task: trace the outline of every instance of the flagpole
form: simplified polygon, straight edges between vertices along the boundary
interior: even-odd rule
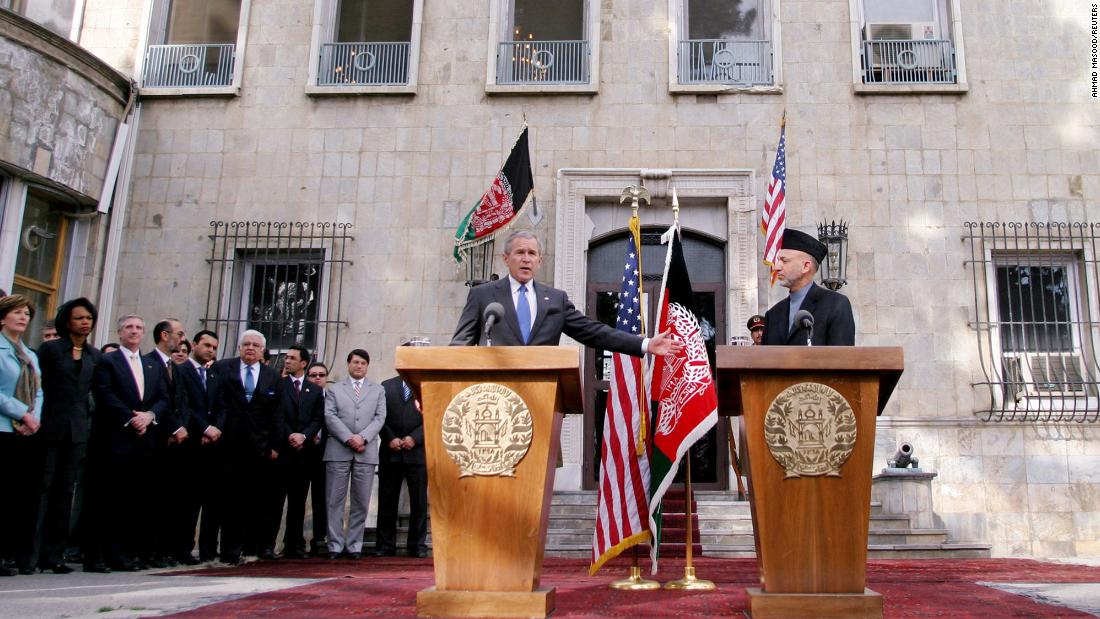
[[[690,448],[684,457],[685,465],[685,480],[686,556],[686,561],[683,578],[665,583],[664,589],[676,590],[707,591],[717,589],[712,581],[697,578],[693,564],[693,517],[692,502],[693,496],[691,478],[691,453]]]
[[[711,581],[697,578],[693,564],[693,514],[692,503],[693,496],[691,478],[691,451],[689,447],[683,458],[685,465],[685,499],[686,561],[683,578],[665,583],[664,589],[705,591],[716,589],[715,584]],[[675,187],[673,187],[672,199],[675,233],[679,235],[679,204]]]
[[[623,579],[614,581],[608,585],[610,589],[639,591],[650,590],[658,590],[661,586],[659,582],[643,578],[640,569],[637,543],[631,547],[632,562],[628,576]],[[631,197],[631,207],[630,234],[634,236],[634,246],[640,250],[640,224],[638,214],[640,205],[639,200],[649,201],[649,193],[644,187],[636,186],[631,186],[624,189],[619,203],[624,201],[627,197]],[[644,454],[646,426],[645,402],[644,398],[639,397],[639,410],[634,412],[639,415],[640,423],[638,441],[636,447],[639,456]],[[639,250],[638,257],[638,269],[640,278],[642,273],[641,256]],[[649,541],[654,544],[652,534]],[[643,333],[645,329],[643,321],[642,327]]]

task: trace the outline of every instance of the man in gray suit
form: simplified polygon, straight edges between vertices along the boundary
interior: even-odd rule
[[[351,559],[360,559],[363,534],[375,469],[378,463],[379,433],[384,424],[386,413],[385,392],[379,384],[365,380],[370,357],[364,349],[354,349],[347,355],[348,377],[330,387],[325,396],[325,424],[328,430],[328,437],[323,456],[326,468],[325,490],[328,520],[328,559],[337,559],[345,551]],[[350,483],[351,503],[346,534],[343,520],[345,500]]]

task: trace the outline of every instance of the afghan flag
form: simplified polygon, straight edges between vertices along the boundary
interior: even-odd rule
[[[525,126],[506,160],[489,188],[460,224],[455,234],[454,255],[456,261],[461,262],[463,254],[473,247],[491,239],[494,232],[511,221],[525,204],[533,189],[533,179],[528,142],[528,128]]]
[[[660,543],[661,503],[663,496],[675,479],[681,460],[693,444],[705,435],[717,422],[717,395],[683,252],[678,224],[674,224],[662,238],[668,245],[655,333],[671,331],[671,336],[683,344],[684,348],[679,354],[656,357],[653,366],[652,399],[657,403],[650,460],[650,526],[654,536],[651,552],[653,574],[657,572],[657,554]]]

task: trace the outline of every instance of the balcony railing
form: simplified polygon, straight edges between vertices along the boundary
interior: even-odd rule
[[[770,41],[748,41],[738,40],[709,39],[705,40],[686,40],[680,42],[678,61],[679,84],[714,84],[769,85],[773,84],[772,65],[772,50]]]
[[[174,44],[170,45],[149,45],[146,53],[142,86],[148,88],[177,87],[221,87],[233,85],[235,50],[235,44]]]
[[[355,42],[353,43],[328,43],[322,45],[318,75],[318,85],[326,86],[401,85],[408,84],[411,42]]]
[[[586,84],[590,82],[590,51],[588,42],[584,40],[576,41],[531,41],[501,42],[498,51],[497,84]]]
[[[869,84],[953,84],[957,82],[955,50],[951,40],[868,40],[863,42],[863,82]]]

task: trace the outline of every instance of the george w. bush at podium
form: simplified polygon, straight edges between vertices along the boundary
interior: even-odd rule
[[[588,317],[576,309],[564,291],[533,281],[542,260],[539,241],[530,231],[518,230],[510,234],[505,242],[502,258],[509,271],[509,276],[471,288],[450,345],[472,346],[489,344],[506,346],[541,345],[557,346],[563,333],[588,346],[636,356],[647,354],[661,355],[679,352],[683,346],[665,333],[649,338],[627,334]],[[485,328],[489,319],[496,323]]]

